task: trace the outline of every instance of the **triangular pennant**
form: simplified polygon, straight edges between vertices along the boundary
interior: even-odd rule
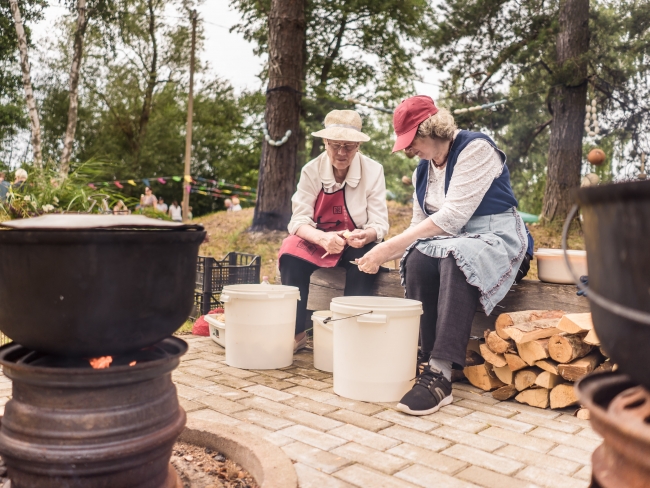
[[[182,181],[182,177],[178,176],[173,176],[172,179],[177,182],[178,182]]]
[[[97,189],[95,185],[93,183],[89,183],[88,185],[91,189],[95,190]]]
[[[136,184],[134,180],[132,179],[128,180],[127,179],[127,183],[133,186],[136,186]]]
[[[163,178],[161,177],[157,179],[158,182],[162,184],[166,184],[166,180]]]
[[[123,188],[123,186],[119,181],[115,181],[114,184],[117,187],[121,189]]]
[[[184,179],[187,183],[192,183],[193,181],[191,176],[190,175],[186,175],[185,174]]]
[[[150,187],[150,183],[149,179],[145,178],[142,179],[143,184],[147,187]]]

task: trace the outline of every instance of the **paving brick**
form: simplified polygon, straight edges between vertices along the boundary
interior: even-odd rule
[[[197,359],[188,360],[181,363],[180,367],[199,367],[203,369],[212,370],[216,370],[221,369],[225,366],[220,362],[225,358],[222,356],[214,356],[218,358],[217,360]],[[203,354],[210,354],[208,353],[200,353]]]
[[[408,481],[424,488],[478,488],[478,485],[464,481],[426,467],[415,464],[395,474],[394,476],[404,480]]]
[[[439,424],[392,410],[386,410],[375,415],[374,417],[423,432],[427,432],[435,428],[439,427]]]
[[[325,403],[317,402],[308,398],[293,396],[292,397],[282,402],[283,403],[297,409],[310,412],[319,415],[324,415],[339,409],[336,406]]]
[[[513,401],[506,401],[495,404],[495,406],[521,413],[526,413],[532,415],[549,419],[554,419],[560,416],[561,414],[555,410],[537,408],[529,405],[523,404]]]
[[[322,472],[330,474],[353,462],[351,460],[337,454],[331,453],[303,443],[295,441],[282,447],[283,451],[295,462],[299,462],[316,469]]]
[[[242,389],[257,396],[278,402],[292,398],[294,395],[277,390],[260,384],[248,387]]]
[[[505,443],[501,441],[484,437],[471,433],[462,431],[448,426],[444,426],[430,432],[431,435],[437,436],[446,439],[455,443],[459,443],[478,448],[487,452],[491,452],[505,445]]]
[[[187,413],[197,410],[201,409],[206,408],[206,406],[181,397],[180,396],[178,400],[180,405],[185,411]]]
[[[535,466],[546,469],[550,469],[559,473],[567,475],[571,475],[577,471],[582,465],[572,460],[559,458],[527,449],[511,445],[507,445],[494,452],[494,454],[512,459],[523,463],[527,465]]]
[[[243,410],[245,410],[247,407],[222,397],[218,395],[209,395],[207,396],[199,397],[193,400],[199,403],[201,403],[221,413],[229,414]]]
[[[172,376],[172,380],[176,383],[184,384],[188,386],[196,388],[213,386],[215,382],[198,376],[181,372],[174,372]],[[213,377],[217,379],[217,376]]]
[[[337,437],[300,425],[295,425],[279,431],[280,434],[320,449],[327,451],[346,443],[347,441]]]
[[[591,466],[584,466],[584,467],[574,474],[573,477],[579,479],[586,481],[591,481],[592,477],[592,470]]]
[[[493,405],[499,403],[499,401],[491,397],[485,397],[480,394],[466,391],[455,388],[453,392],[454,399],[459,398],[482,403],[489,405]]]
[[[300,488],[352,488],[352,485],[331,476],[323,473],[297,461],[294,465],[298,478]]]
[[[387,451],[388,453],[405,458],[415,463],[429,467],[446,474],[452,475],[464,468],[467,464],[464,462],[433,451],[409,444],[403,443]]]
[[[178,396],[185,399],[190,400],[200,397],[205,396],[207,392],[190,387],[180,383],[175,384]]]
[[[601,435],[596,432],[591,428],[587,427],[580,431],[577,435],[581,437],[584,437],[592,439],[597,441],[602,442],[603,439]]]
[[[562,422],[533,415],[526,413],[520,413],[511,418],[511,419],[535,425],[541,427],[545,427],[570,434],[578,432],[581,428],[580,426],[564,422]]]
[[[551,471],[532,466],[525,467],[525,469],[518,473],[516,477],[525,480],[531,481],[546,488],[586,488],[590,485],[588,482],[556,473]]]
[[[373,448],[382,451],[386,450],[401,443],[401,441],[363,429],[353,425],[347,424],[328,431],[329,434]]]
[[[335,473],[334,476],[361,488],[413,488],[417,486],[376,471],[361,465],[356,464],[345,468]]]
[[[571,435],[542,427],[537,428],[529,434],[539,438],[550,440],[556,443],[592,452],[601,444],[601,441]]]
[[[326,402],[330,404],[340,408],[353,411],[361,414],[368,415],[372,415],[381,411],[385,409],[384,408],[375,404],[344,398],[338,396]]]
[[[294,384],[279,379],[264,375],[258,375],[256,376],[248,377],[247,380],[258,384],[263,385],[276,390],[282,390],[296,386]]]
[[[460,382],[456,382],[452,385],[454,390],[461,390],[481,395],[486,392],[474,386],[469,383]]]
[[[216,354],[209,352],[203,352],[203,351],[199,353],[198,354],[200,358],[208,361],[217,362],[221,362],[225,360],[225,349],[223,353],[224,354]],[[221,363],[219,367],[223,367],[223,363]]]
[[[438,411],[440,412],[461,417],[468,415],[473,412],[473,410],[460,406],[453,404],[445,406]]]
[[[294,422],[281,418],[275,416],[268,413],[253,409],[249,409],[234,413],[233,412],[232,416],[244,421],[253,423],[272,431],[275,431],[294,425]]]
[[[437,452],[447,448],[452,444],[447,441],[434,436],[401,426],[395,425],[379,432],[381,435],[390,437],[406,443],[414,445]]]
[[[388,421],[343,409],[340,409],[326,415],[327,417],[346,423],[358,426],[363,429],[375,432],[388,427],[392,424]]]
[[[512,475],[524,467],[524,464],[517,461],[498,456],[472,447],[460,444],[457,444],[442,452],[445,455],[481,467],[492,470],[501,474],[508,475]]]
[[[235,401],[243,398],[247,398],[252,396],[252,394],[247,392],[236,389],[220,384],[215,384],[205,387],[200,387],[201,390],[207,393],[221,396],[230,400]]]
[[[457,417],[440,411],[433,414],[421,417],[421,418],[432,421],[439,424],[451,427],[471,433],[477,433],[489,427],[488,424],[472,420],[462,417]]]
[[[293,440],[289,438],[255,424],[244,421],[237,425],[237,429],[248,433],[260,438],[262,438],[270,442],[279,447],[281,447],[287,444],[294,442]]]
[[[574,460],[582,464],[587,465],[591,464],[592,452],[577,448],[564,445],[559,445],[549,452],[549,454],[558,457],[565,459],[569,459]]]
[[[242,400],[242,404],[252,408],[256,408],[262,411],[269,412],[273,414],[318,430],[326,431],[344,425],[340,422],[330,418],[314,414],[309,412],[296,409],[288,405],[271,401],[260,397],[255,397]]]
[[[236,368],[229,366],[225,366],[220,369],[220,373],[224,374],[228,374],[235,377],[245,379],[253,376],[257,376],[258,373],[247,370]]]
[[[213,378],[215,383],[217,383],[233,388],[238,389],[243,388],[254,385],[256,383],[243,379],[239,378],[226,374],[222,374]]]
[[[488,424],[497,426],[520,433],[525,433],[532,430],[536,427],[530,424],[482,412],[475,412],[466,417],[470,419],[483,422]]]
[[[325,403],[326,402],[337,397],[336,395],[331,393],[327,393],[306,387],[300,386],[296,386],[292,388],[284,391],[289,393],[311,399],[312,400]]]
[[[287,378],[293,376],[290,372],[278,370],[250,370],[253,372],[271,377],[282,380]]]
[[[556,418],[556,421],[569,423],[583,427],[591,427],[590,420],[580,419],[572,415],[563,414]]]
[[[392,474],[406,466],[410,463],[404,459],[375,449],[352,442],[346,444],[332,450],[331,453],[365,465],[378,471],[381,471],[387,474]]]
[[[179,371],[186,374],[191,374],[202,378],[206,378],[214,377],[220,374],[216,371],[207,369],[196,366],[191,366],[187,367],[179,367]]]
[[[486,488],[540,488],[539,486],[532,483],[528,483],[524,481],[510,477],[476,466],[471,466],[456,475],[456,477],[469,481]]]
[[[555,447],[555,443],[544,439],[533,437],[497,427],[491,427],[482,432],[478,435],[494,439],[513,445],[521,447],[542,453],[546,453]]]
[[[195,359],[201,359],[201,352],[192,352],[194,353],[189,353],[184,355],[181,360],[181,364],[187,361],[189,361]]]
[[[322,390],[330,388],[331,386],[330,384],[320,381],[305,377],[298,376],[294,376],[285,380],[289,382],[297,385],[318,390]]]
[[[188,418],[195,419],[199,420],[203,422],[211,422],[231,426],[235,426],[241,423],[241,421],[232,417],[222,414],[213,410],[209,408],[205,408],[203,409],[194,411],[188,414]]]
[[[484,412],[489,414],[507,418],[514,416],[517,412],[495,405],[488,405],[472,400],[464,399],[456,404],[459,406],[462,406],[471,409],[475,411]]]
[[[296,367],[289,371],[295,375],[299,375],[317,380],[321,380],[327,379],[332,377],[331,373],[324,372],[314,369]],[[309,368],[313,368],[313,364],[310,364]]]

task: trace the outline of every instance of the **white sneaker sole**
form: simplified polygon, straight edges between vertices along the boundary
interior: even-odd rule
[[[452,403],[453,401],[453,395],[451,394],[443,399],[439,404],[432,408],[427,410],[411,410],[408,406],[400,403],[396,406],[396,409],[407,414],[417,416],[422,416],[432,414],[436,412],[441,408]]]

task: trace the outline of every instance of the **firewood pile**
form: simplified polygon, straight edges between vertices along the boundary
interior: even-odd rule
[[[485,342],[479,345],[480,354],[473,351],[468,351],[467,364],[463,372],[471,384],[486,391],[491,391],[494,398],[500,400],[514,399],[518,402],[541,408],[563,408],[578,404],[572,383],[591,372],[597,370],[611,370],[613,366],[600,347],[600,342],[594,331],[590,313],[568,314],[558,310],[536,310],[501,314],[496,320],[496,331],[485,330]]]

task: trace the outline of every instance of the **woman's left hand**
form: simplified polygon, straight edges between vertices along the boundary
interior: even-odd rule
[[[378,245],[356,261],[360,270],[369,274],[375,274],[379,271],[379,267],[384,263],[390,259],[390,251],[386,243],[383,243]]]
[[[376,238],[376,233],[373,233],[375,237],[371,236],[369,231],[364,229],[356,229],[345,237],[344,233],[338,234],[346,239],[348,245],[354,248],[361,248]]]

